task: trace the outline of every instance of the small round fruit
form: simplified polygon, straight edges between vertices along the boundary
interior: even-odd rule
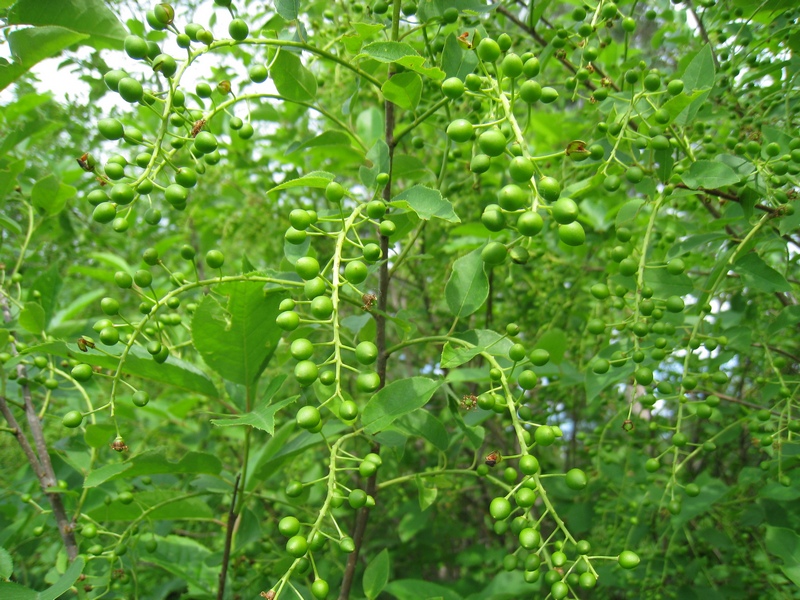
[[[119,342],[119,332],[115,327],[111,326],[107,326],[100,330],[98,336],[101,342],[105,345],[112,346]]]
[[[138,407],[142,407],[146,406],[149,402],[150,398],[148,393],[140,390],[134,393],[132,399],[133,404]]]
[[[497,129],[489,129],[478,136],[477,142],[482,152],[491,157],[500,156],[505,150],[507,141],[504,135]]]
[[[446,130],[446,133],[449,138],[458,143],[466,142],[471,139],[474,131],[473,125],[468,121],[464,119],[456,119],[449,124]]]
[[[306,539],[299,535],[295,535],[288,540],[286,544],[286,550],[289,555],[295,558],[301,558],[308,552],[308,545]]]
[[[525,390],[531,390],[535,388],[537,384],[538,379],[536,375],[533,371],[527,370],[523,370],[518,377],[518,382],[520,387]]]
[[[313,583],[311,587],[311,592],[314,597],[318,600],[324,600],[327,598],[329,591],[329,584],[323,579],[316,579]]]
[[[559,225],[558,230],[559,239],[566,245],[575,247],[583,245],[585,242],[586,236],[583,228],[579,222],[576,221],[571,223]]]
[[[297,363],[294,370],[295,377],[302,386],[309,386],[318,378],[318,367],[313,361],[305,360]]]
[[[640,562],[639,556],[635,553],[629,550],[625,550],[619,555],[618,560],[618,564],[622,567],[626,569],[634,569]]]
[[[362,507],[366,504],[367,500],[367,495],[365,491],[359,488],[355,488],[349,493],[348,498],[348,502],[353,509],[358,509]]]
[[[62,420],[62,425],[69,428],[77,428],[82,424],[83,416],[78,410],[68,411],[63,417]]]
[[[201,131],[196,136],[194,142],[195,148],[204,154],[210,154],[216,150],[218,146],[217,138],[212,133],[205,131]]]
[[[512,509],[510,501],[504,497],[496,497],[491,501],[489,509],[491,516],[498,521],[506,519],[510,514]]]
[[[224,256],[222,252],[218,250],[214,249],[207,252],[206,257],[206,263],[209,267],[213,269],[217,269],[221,268],[224,263]]]
[[[481,252],[481,258],[487,265],[494,266],[502,264],[505,260],[507,255],[507,250],[505,246],[498,242],[489,242]]]
[[[451,99],[456,99],[462,96],[465,89],[463,81],[457,77],[450,77],[443,82],[441,88],[445,96]]]
[[[305,338],[298,338],[291,343],[290,350],[292,357],[299,361],[308,359],[313,355],[314,347],[311,341]]]
[[[119,82],[117,91],[124,100],[131,103],[137,102],[142,99],[144,92],[142,85],[139,81],[131,77],[123,77]]]
[[[122,138],[124,134],[124,129],[121,123],[117,119],[109,118],[99,120],[98,125],[98,130],[102,136],[109,140],[118,140]]]
[[[302,428],[308,430],[312,430],[318,426],[322,420],[318,409],[313,406],[304,406],[296,413],[296,423]]]
[[[499,58],[501,51],[499,44],[494,40],[490,38],[483,38],[479,43],[477,49],[478,58],[485,62],[494,62]]]
[[[510,211],[515,211],[524,208],[528,205],[528,193],[519,186],[515,184],[508,184],[502,188],[498,194],[498,203],[501,208]]]
[[[331,298],[325,295],[321,295],[311,300],[310,311],[314,317],[321,320],[330,318],[333,311],[333,304]]]
[[[231,21],[228,28],[230,37],[235,40],[240,41],[246,39],[249,34],[249,27],[243,19],[237,18]]]
[[[298,259],[295,264],[295,271],[303,280],[307,281],[316,278],[320,271],[320,266],[318,260],[312,257],[306,256]]]
[[[357,404],[354,402],[349,400],[341,403],[339,410],[339,417],[346,421],[351,421],[357,418],[359,411]]]
[[[356,386],[359,391],[366,393],[371,393],[376,391],[380,386],[380,376],[375,372],[371,372],[360,373],[356,380]]]
[[[577,219],[579,211],[577,203],[570,198],[559,198],[553,205],[552,210],[553,218],[557,223],[564,224],[568,224],[573,222]]]
[[[91,366],[87,364],[83,363],[79,364],[72,368],[71,375],[76,381],[81,382],[85,382],[92,378],[93,370]]]
[[[332,181],[327,184],[325,191],[325,196],[328,201],[337,204],[341,201],[345,194],[344,188],[338,182]]]
[[[534,439],[537,445],[542,446],[551,446],[555,441],[556,435],[552,427],[544,425],[537,428],[534,433]]]
[[[533,177],[534,171],[533,163],[530,159],[523,156],[517,156],[511,160],[509,167],[509,174],[514,181],[522,183],[529,181]]]
[[[368,365],[374,363],[378,355],[378,351],[377,346],[372,342],[368,341],[364,341],[359,343],[355,351],[356,358],[361,364]]]
[[[279,521],[278,528],[279,531],[284,537],[289,538],[293,537],[299,533],[300,529],[300,522],[295,516],[286,516]]]
[[[519,217],[516,225],[520,234],[529,237],[537,235],[542,229],[544,225],[544,222],[542,218],[538,213],[530,211],[525,211]]]
[[[588,479],[585,472],[577,468],[573,468],[566,473],[565,482],[568,487],[573,490],[581,490],[585,488],[588,483]]]
[[[354,260],[347,263],[344,273],[346,279],[353,285],[358,285],[365,281],[368,275],[368,268],[362,261]]]

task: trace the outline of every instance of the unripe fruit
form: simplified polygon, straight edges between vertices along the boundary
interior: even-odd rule
[[[499,58],[501,51],[499,44],[494,40],[490,38],[483,38],[479,43],[476,51],[480,59],[485,62],[494,62]]]
[[[462,143],[468,141],[472,137],[474,130],[473,125],[468,121],[464,119],[456,119],[449,124],[446,130],[446,133],[449,138],[458,143]]]
[[[345,194],[345,189],[338,183],[333,181],[328,183],[325,190],[325,196],[327,200],[335,204],[337,204],[341,201]]]
[[[295,271],[303,280],[307,281],[316,278],[320,271],[320,266],[318,262],[315,258],[306,256],[298,259],[295,264]]]
[[[507,250],[505,246],[498,242],[489,242],[481,252],[481,258],[487,265],[494,266],[502,264],[504,262],[507,255]]]
[[[245,21],[241,19],[237,18],[231,21],[228,28],[229,34],[233,39],[239,41],[243,40],[247,38],[249,34],[249,27]]]
[[[302,407],[297,413],[296,418],[297,425],[306,430],[311,430],[317,427],[321,423],[321,418],[318,408],[311,406]]]
[[[69,428],[76,428],[80,426],[82,422],[83,418],[82,414],[78,411],[74,410],[68,412],[63,416],[62,421],[62,425]]]
[[[507,518],[511,512],[512,508],[509,500],[503,497],[496,497],[491,501],[489,509],[491,515],[494,519],[499,521]]]
[[[620,566],[626,569],[633,569],[639,564],[640,560],[639,556],[632,551],[626,550],[621,553],[618,558],[618,562]]]

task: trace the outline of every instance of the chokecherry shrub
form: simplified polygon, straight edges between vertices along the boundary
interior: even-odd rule
[[[798,176],[800,172],[800,11],[790,2],[747,0],[414,1],[194,0],[154,3],[90,0],[21,0],[0,3],[10,56],[1,72],[3,144],[0,148],[0,298],[4,320],[0,337],[3,491],[0,495],[0,596],[106,598],[397,598],[797,598],[800,593],[800,460],[800,353]],[[63,51],[62,60],[88,87],[88,101],[42,93],[30,67]]]

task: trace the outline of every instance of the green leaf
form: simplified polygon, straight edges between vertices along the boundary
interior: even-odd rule
[[[161,474],[196,474],[200,473],[216,475],[222,470],[222,464],[219,458],[212,454],[201,452],[189,452],[183,455],[178,461],[169,460],[166,448],[156,448],[134,456],[123,463],[112,463],[99,468],[89,473],[84,484],[85,488],[95,487],[107,481],[124,477],[129,479],[138,476]]]
[[[667,253],[667,258],[672,258],[681,256],[697,248],[716,241],[721,241],[729,238],[725,233],[717,232],[713,233],[707,233],[690,236],[671,246]],[[716,249],[722,244],[714,244],[712,248]]]
[[[622,367],[612,367],[604,374],[595,374],[590,367],[586,369],[584,386],[586,395],[587,402],[591,402],[595,398],[604,390],[610,386],[623,380],[631,376],[634,370],[634,366],[631,361],[627,361]],[[609,360],[613,352],[620,349],[619,344],[612,344],[603,349],[597,356]]]
[[[438,190],[419,185],[415,185],[394,197],[390,203],[391,206],[412,210],[420,219],[429,220],[435,217],[451,223],[460,223],[460,219],[455,213],[451,204],[448,200],[444,199]]]
[[[309,187],[313,188],[324,189],[329,183],[335,179],[335,175],[324,171],[313,171],[301,177],[286,181],[272,188],[265,193],[270,194],[281,190],[299,187]]]
[[[675,123],[679,125],[686,125],[693,122],[697,114],[704,106],[714,85],[715,79],[715,68],[713,54],[710,47],[707,43],[695,56],[686,69],[682,78],[685,84],[685,94],[701,91],[699,95],[675,118]]]
[[[797,326],[800,321],[800,305],[791,305],[784,308],[771,324],[768,329],[768,334],[773,335],[787,327],[792,326],[792,327]]]
[[[116,432],[116,429],[114,425],[109,423],[91,423],[86,426],[84,433],[84,439],[88,446],[92,448],[100,448],[109,444]]]
[[[775,292],[788,292],[792,289],[790,285],[780,273],[766,264],[758,254],[751,252],[735,262],[734,270],[741,275],[747,285],[757,290],[770,293]]]
[[[419,475],[415,476],[415,481],[418,491],[420,510],[424,512],[434,503],[439,492],[435,486],[431,487],[426,486],[425,479]]]
[[[422,82],[421,77],[416,73],[412,72],[396,73],[382,85],[381,89],[384,95],[385,99],[407,110],[412,110],[416,108],[421,98],[422,90]]]
[[[344,132],[336,130],[330,130],[318,135],[313,136],[303,141],[291,146],[287,149],[286,154],[289,155],[305,149],[321,147],[328,148],[332,146],[351,146],[351,137]]]
[[[136,491],[134,503],[127,505],[117,502],[113,502],[107,505],[101,504],[89,511],[89,516],[98,521],[127,521],[140,518],[147,511],[147,518],[154,520],[205,520],[214,518],[215,514],[206,500],[195,497],[185,498],[185,492],[178,489],[167,489],[162,489],[142,491]]]
[[[673,295],[682,296],[692,293],[694,289],[692,279],[685,273],[678,275],[671,275],[664,269],[645,269],[644,281],[653,288],[656,297],[666,298]]]
[[[150,354],[137,345],[130,349],[123,366],[122,373],[169,385],[173,388],[215,397],[219,396],[217,390],[210,378],[195,366],[172,356],[163,364],[156,363]],[[100,351],[91,349],[84,353],[74,344],[67,345],[62,342],[53,342],[29,348],[32,351],[53,354],[66,358],[76,358],[82,362],[115,371],[119,363],[119,355],[107,354],[111,350]]]
[[[212,595],[208,591],[216,589],[218,570],[210,568],[206,561],[210,559],[212,555],[211,551],[205,546],[194,540],[184,536],[171,535],[164,537],[157,536],[157,551],[147,556],[147,561],[156,565],[172,575],[178,583],[186,582],[188,589],[184,596],[196,598],[208,598]]]
[[[364,592],[368,600],[372,600],[376,599],[388,582],[390,562],[389,550],[385,548],[366,566],[363,577],[363,584]]]
[[[455,368],[471,360],[477,356],[482,352],[482,348],[468,347],[459,346],[455,347],[449,342],[446,342],[443,347],[440,362],[440,367],[444,369],[450,369]]]
[[[253,385],[273,355],[282,332],[275,324],[279,304],[286,294],[272,290],[265,291],[263,283],[251,281],[241,281],[216,288],[219,293],[228,296],[227,306],[223,306],[214,296],[206,296],[195,311],[191,326],[193,343],[206,364],[227,380],[248,386]]]
[[[568,335],[562,330],[558,328],[552,328],[543,334],[536,342],[534,349],[542,349],[547,350],[550,354],[550,359],[554,364],[559,365],[562,363],[567,346]]]
[[[766,531],[766,548],[772,554],[779,557],[784,563],[781,568],[784,573],[795,585],[800,586],[800,537],[794,530],[780,527],[767,526]]]
[[[444,48],[442,52],[442,67],[447,78],[452,77],[457,77],[463,81],[469,73],[473,73],[478,63],[477,55],[471,51],[467,51],[461,47],[454,33],[450,33],[446,39]]]
[[[37,302],[26,302],[23,307],[18,319],[20,325],[29,332],[38,335],[43,332],[46,324],[45,319],[45,312],[41,305]]]
[[[295,402],[301,396],[295,395],[271,405],[265,404],[248,413],[234,417],[222,419],[212,419],[211,423],[217,426],[222,427],[246,425],[265,431],[270,435],[274,435],[274,417],[277,412]]]
[[[52,317],[57,303],[57,299],[63,282],[60,276],[60,265],[54,262],[51,266],[38,275],[31,285],[31,296],[35,290],[39,295],[38,302],[44,311],[45,315],[45,326],[49,323]]]
[[[422,580],[410,579],[402,579],[393,581],[386,586],[385,592],[393,596],[398,600],[414,600],[429,599],[437,597],[441,597],[445,600],[462,600],[462,596],[448,587]]]
[[[55,55],[70,46],[88,38],[89,36],[59,27],[34,27],[14,31],[8,34],[9,49],[15,61],[9,65],[0,68],[0,90],[4,89],[38,63],[43,60]]]
[[[624,204],[619,210],[616,217],[615,222],[617,228],[624,226],[630,226],[631,222],[635,220],[644,205],[644,201],[636,199],[638,200],[632,200]]]
[[[317,88],[317,82],[315,76],[303,65],[299,56],[295,53],[284,50],[280,50],[270,71],[271,77],[279,94],[289,100],[303,102],[308,102],[316,98]]]
[[[11,576],[13,572],[13,562],[12,558],[10,554],[4,547],[0,547],[0,579],[7,581]]]
[[[445,297],[451,314],[460,318],[466,317],[477,311],[487,299],[489,291],[489,284],[481,254],[480,249],[476,249],[468,254],[456,260],[453,265],[453,269],[445,287]]]
[[[378,175],[382,172],[388,173],[390,169],[389,147],[383,139],[378,139],[367,153],[366,157],[367,161],[372,166],[360,166],[359,171],[359,176],[363,185],[370,188],[374,187]]]
[[[75,195],[77,191],[74,187],[62,184],[58,180],[52,173],[36,182],[31,191],[31,200],[34,207],[44,214],[50,216],[56,215],[64,209],[67,200]]]
[[[386,428],[399,418],[425,405],[443,382],[421,377],[413,377],[392,382],[372,396],[365,407],[362,417],[362,422],[367,433],[374,434]]]
[[[713,189],[735,184],[739,182],[740,178],[731,167],[723,163],[705,160],[700,160],[692,163],[688,171],[682,174],[682,180],[689,188],[696,189],[704,188],[707,189]]]
[[[417,53],[411,45],[400,42],[388,41],[386,42],[376,42],[366,45],[356,59],[367,57],[383,63],[397,63],[406,68],[436,80],[443,79],[445,75],[443,71],[435,67],[431,68],[424,66],[425,58]]]
[[[429,412],[423,409],[418,409],[394,422],[392,427],[409,437],[420,437],[426,440],[439,450],[446,451],[449,445],[449,437],[446,429],[439,419]]]
[[[88,37],[85,42],[98,48],[107,48],[122,49],[124,40],[128,32],[103,0],[19,0],[9,14],[9,23],[42,26],[57,26]]]
[[[300,0],[275,0],[276,10],[281,17],[288,21],[293,21],[297,19],[300,7]]]
[[[26,587],[12,583],[0,583],[0,596],[5,600],[56,600],[68,592],[73,586],[80,576],[85,565],[84,559],[78,556],[70,565],[56,583],[46,590],[41,592],[37,592]]]

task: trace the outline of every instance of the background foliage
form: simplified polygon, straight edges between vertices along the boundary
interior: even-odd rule
[[[798,11],[789,0],[705,0],[698,2],[420,0],[404,2],[177,2],[173,5],[90,0],[0,0],[8,59],[0,59],[0,178],[3,430],[0,439],[0,595],[5,598],[325,598],[800,598],[798,436],[798,222]],[[31,68],[54,55],[88,91],[64,99],[45,93]]]

